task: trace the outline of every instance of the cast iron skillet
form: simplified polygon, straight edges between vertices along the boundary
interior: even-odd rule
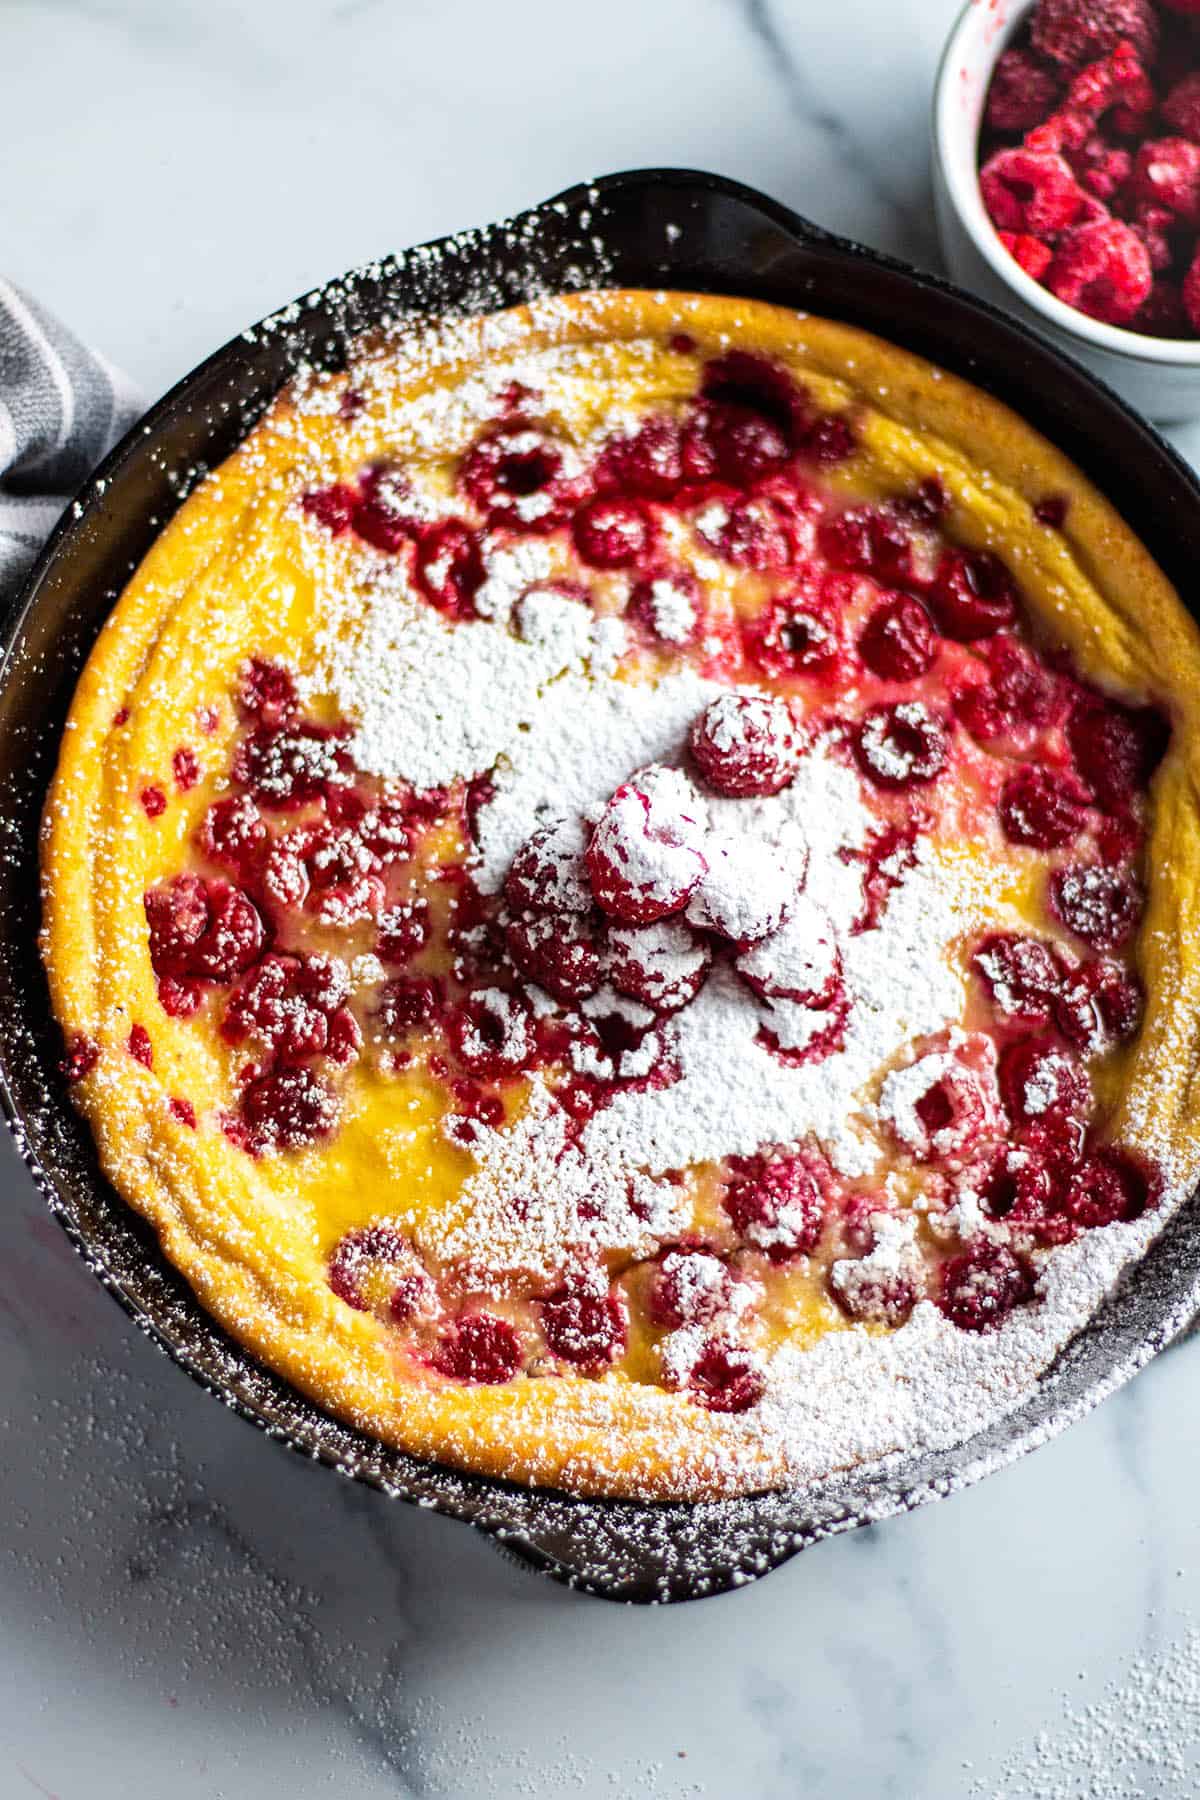
[[[74,1114],[57,1068],[61,1052],[37,950],[37,822],[66,711],[83,661],[126,579],[191,485],[229,453],[301,360],[336,367],[355,332],[410,314],[490,310],[544,293],[593,286],[672,287],[747,295],[828,314],[894,339],[1010,402],[1084,469],[1113,500],[1186,597],[1200,561],[1200,484],[1164,441],[1084,370],[990,307],[939,280],[828,234],[756,192],[710,174],[665,169],[619,174],[571,191],[517,218],[398,256],[349,275],[225,346],[164,398],[109,457],[58,526],[0,636],[0,777],[4,790],[0,868],[0,1099],[34,1179],[89,1266],[151,1338],[200,1383],[270,1435],[387,1493],[473,1523],[537,1568],[592,1593],[628,1601],[680,1600],[718,1593],[768,1571],[820,1537],[918,1505],[975,1480],[1060,1430],[1139,1369],[1200,1310],[1200,1216],[1195,1199],[1179,1212],[1127,1281],[1015,1412],[950,1451],[894,1459],[794,1492],[700,1506],[586,1501],[447,1470],[386,1449],[334,1420],[254,1361],[213,1322],[159,1250],[156,1239],[101,1176],[88,1130]]]

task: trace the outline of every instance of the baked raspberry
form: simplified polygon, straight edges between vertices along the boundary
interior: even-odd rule
[[[1000,1325],[1015,1308],[1033,1299],[1036,1285],[1033,1267],[1026,1258],[1004,1245],[982,1238],[964,1252],[943,1265],[938,1303],[945,1316],[959,1329],[978,1332]]]
[[[1087,1112],[1092,1100],[1091,1087],[1085,1071],[1050,1038],[1045,1036],[1020,1039],[1006,1046],[1000,1058],[999,1077],[1001,1094],[1010,1118],[1019,1124],[1040,1122],[1052,1115],[1080,1117]]]
[[[1200,225],[1200,145],[1181,136],[1149,140],[1139,147],[1133,167],[1132,182],[1133,192],[1144,202],[1161,207],[1191,226]]]
[[[1030,748],[1039,732],[1057,721],[1065,708],[1064,685],[1014,638],[1003,632],[989,639],[984,648],[989,681],[960,691],[954,698],[954,713],[975,740],[989,746],[1003,743],[1014,748]]]
[[[734,961],[738,974],[762,999],[791,1001],[803,1006],[818,1009],[827,1006],[840,981],[841,961],[835,930],[826,913],[804,893],[795,893],[789,903],[788,914],[779,930],[740,952]]]
[[[894,791],[932,782],[944,769],[948,752],[948,737],[944,723],[918,700],[874,706],[864,715],[854,741],[855,754],[863,773],[878,786]]]
[[[354,524],[359,498],[354,488],[340,483],[320,489],[309,490],[300,497],[302,512],[335,537],[342,535]]]
[[[414,895],[381,915],[375,953],[385,965],[402,965],[408,963],[428,942],[431,930],[428,901],[422,895]]]
[[[1090,316],[1114,325],[1123,325],[1132,320],[1152,291],[1153,275],[1149,253],[1141,239],[1130,227],[1112,218],[1082,225],[1063,240],[1046,275],[1046,285],[1060,300]]]
[[[936,634],[928,614],[919,601],[908,595],[898,594],[879,604],[872,612],[858,640],[859,653],[867,667],[883,680],[901,682],[913,680],[929,670],[936,659],[938,651]]]
[[[703,846],[708,807],[683,772],[653,764],[619,787],[608,802],[593,833],[585,857],[595,900],[607,914],[627,924],[646,924],[681,910],[708,868]]]
[[[490,430],[476,440],[461,462],[458,473],[459,485],[493,524],[510,522],[529,530],[550,530],[562,521],[571,484],[564,480],[563,451],[541,430],[518,420]]]
[[[1149,1208],[1157,1204],[1159,1183],[1155,1172],[1133,1155],[1115,1146],[1104,1146],[1087,1156],[1068,1181],[1063,1198],[1063,1209],[1078,1226],[1089,1229],[1137,1219]]]
[[[1111,52],[1121,40],[1128,40],[1144,62],[1154,62],[1158,44],[1158,21],[1149,0],[1039,0],[1032,21],[1032,42],[1035,50],[1067,70],[1075,70]]]
[[[882,1212],[871,1216],[866,1223],[867,1253],[856,1259],[839,1259],[828,1269],[827,1284],[832,1297],[852,1319],[896,1329],[907,1319],[917,1301],[920,1262],[908,1223]]]
[[[397,1226],[380,1223],[347,1231],[328,1260],[327,1281],[334,1294],[357,1311],[371,1310],[374,1287],[388,1294],[388,1312],[397,1324],[419,1313],[433,1310],[437,1300],[434,1286],[413,1243]],[[401,1318],[392,1302],[399,1292]]]
[[[155,981],[159,1001],[168,1016],[179,1018],[191,1017],[198,1009],[204,997],[204,986],[200,981],[164,975],[159,975]]]
[[[790,568],[810,535],[793,507],[789,507],[778,493],[756,493],[727,499],[717,496],[709,499],[694,515],[695,532],[710,550],[727,562],[762,572],[775,572]]]
[[[431,1358],[433,1368],[449,1379],[469,1384],[498,1385],[510,1381],[520,1370],[524,1360],[518,1331],[508,1320],[486,1312],[462,1314],[441,1336]]]
[[[421,529],[416,541],[414,573],[418,588],[437,610],[455,620],[475,617],[475,598],[487,575],[479,534],[461,520],[450,518],[438,521]]]
[[[1067,1242],[1075,1233],[1074,1225],[1061,1210],[1062,1188],[1067,1170],[1056,1155],[1022,1142],[1001,1146],[981,1168],[967,1172],[961,1185],[976,1196],[984,1214],[991,1219],[1005,1221],[1012,1235],[1046,1245]]]
[[[1053,259],[1053,250],[1045,241],[1029,234],[999,230],[997,235],[1001,243],[1023,270],[1035,280],[1040,281]]]
[[[840,641],[834,610],[818,600],[810,602],[806,593],[784,594],[745,628],[747,651],[754,663],[767,675],[821,677],[832,673],[840,660]]]
[[[597,491],[603,494],[615,492],[661,501],[672,499],[687,480],[683,464],[682,431],[677,421],[665,416],[655,416],[646,420],[633,432],[608,440],[597,463],[594,480]]]
[[[606,980],[619,992],[660,1013],[675,1012],[691,1001],[702,986],[712,962],[711,950],[684,924],[676,919],[665,919],[643,926],[610,924],[605,937],[603,967]]]
[[[171,1096],[168,1101],[168,1110],[171,1116],[188,1128],[194,1131],[197,1127],[197,1115],[194,1106],[190,1100],[179,1096]]]
[[[516,852],[506,878],[504,892],[509,905],[517,912],[535,911],[587,913],[592,907],[592,896],[585,858],[587,835],[579,820],[572,818],[553,821],[537,829]]]
[[[447,1019],[450,1039],[460,1062],[469,1073],[483,1079],[501,1079],[528,1067],[536,1051],[536,1042],[527,1007],[519,998],[494,987],[475,992],[451,1010]]]
[[[602,981],[601,956],[595,929],[587,914],[563,912],[557,914],[548,912],[521,914],[509,920],[506,930],[506,943],[512,959],[520,973],[560,1001],[573,1002],[596,992]]]
[[[353,771],[340,733],[324,727],[298,723],[256,730],[239,747],[233,765],[234,779],[248,787],[261,804],[278,809],[297,808],[349,783]]]
[[[1087,824],[1087,791],[1066,771],[1026,763],[1006,780],[999,803],[999,819],[1008,842],[1041,849],[1060,848],[1075,841]]]
[[[153,1067],[153,1044],[149,1033],[142,1023],[135,1023],[130,1030],[127,1047],[130,1055],[148,1069]]]
[[[537,1305],[546,1344],[553,1355],[576,1366],[587,1373],[597,1374],[618,1359],[625,1346],[627,1330],[627,1308],[620,1292],[610,1289],[606,1273],[602,1269],[581,1272]]]
[[[790,456],[789,440],[783,429],[772,419],[740,406],[705,402],[695,412],[689,428],[689,449],[694,457],[698,438],[703,438],[706,462],[710,461],[717,479],[739,488],[748,488],[782,468]]]
[[[1172,86],[1161,108],[1163,118],[1168,125],[1183,138],[1195,143],[1200,141],[1200,69],[1186,75]]]
[[[980,170],[980,189],[986,209],[996,229],[1043,239],[1059,235],[1078,217],[1083,197],[1072,169],[1061,155],[1046,151],[1038,152],[1019,147],[997,151]]]
[[[624,569],[644,561],[652,549],[655,535],[653,520],[643,502],[630,498],[598,496],[581,507],[574,515],[572,530],[576,549],[584,562],[601,569]]]
[[[821,1235],[825,1216],[825,1198],[816,1170],[816,1157],[782,1153],[774,1156],[739,1159],[738,1171],[725,1193],[722,1203],[734,1229],[744,1241],[764,1251],[772,1262],[780,1262],[813,1251]]]
[[[167,801],[166,796],[161,788],[152,784],[142,788],[139,797],[143,810],[148,818],[159,818],[166,809]]]
[[[1068,977],[1067,968],[1054,946],[1047,941],[1007,932],[990,934],[981,941],[974,954],[972,964],[985,986],[994,1006],[1004,1016],[1032,1024],[1047,1025]]]
[[[280,663],[252,657],[240,668],[237,701],[240,716],[270,730],[275,730],[291,720],[298,709],[298,699],[293,678],[289,670]]]
[[[913,577],[912,540],[910,531],[893,512],[869,505],[861,505],[824,519],[818,527],[818,542],[822,555],[835,569],[870,575],[885,586],[905,586]]]
[[[1062,494],[1049,494],[1036,502],[1032,509],[1037,521],[1048,528],[1061,530],[1065,524],[1070,506],[1069,498]]]
[[[805,872],[806,855],[802,850],[786,856],[756,836],[735,832],[713,831],[706,838],[705,852],[708,866],[702,880],[689,901],[686,911],[689,922],[702,931],[712,932],[743,947],[778,932],[788,913]]]
[[[972,642],[1000,631],[1015,621],[1018,609],[1018,594],[1015,582],[1002,559],[992,551],[970,551],[948,548],[942,554],[928,592],[928,602],[940,630],[947,636],[959,642]]]
[[[340,1104],[329,1085],[305,1066],[282,1066],[251,1081],[241,1095],[239,1111],[246,1132],[247,1146],[255,1153],[273,1149],[300,1149],[328,1136],[335,1130],[340,1114]]]
[[[411,1032],[428,1028],[439,1016],[443,1003],[442,987],[437,977],[418,975],[401,975],[390,978],[380,988],[375,1016],[382,1033],[389,1039],[402,1040]]]
[[[343,964],[325,956],[273,954],[263,958],[232,990],[220,1028],[227,1042],[240,1045],[252,1036],[260,1039],[284,1062],[299,1062],[327,1051],[332,1018],[349,996],[349,981]]]
[[[881,1087],[878,1110],[897,1142],[918,1161],[954,1162],[998,1131],[1001,1121],[995,1071],[995,1051],[990,1038],[977,1034],[945,1047],[932,1049],[906,1066],[889,1073]]]
[[[223,881],[206,882],[191,874],[180,874],[169,883],[147,891],[143,899],[149,928],[150,956],[156,975],[184,979],[200,979],[229,982],[258,959],[266,936],[259,913],[246,893]]]
[[[94,1040],[82,1033],[73,1033],[66,1043],[65,1054],[60,1064],[61,1071],[67,1081],[73,1083],[83,1080],[95,1068],[100,1056],[100,1047]]]
[[[1142,912],[1143,897],[1133,875],[1095,863],[1069,865],[1053,872],[1050,877],[1049,896],[1051,910],[1067,929],[1097,950],[1112,951],[1121,948],[1132,936]]]
[[[655,643],[682,649],[695,643],[700,634],[702,622],[702,604],[699,584],[689,571],[664,569],[640,580],[632,588],[625,616],[638,622]]]
[[[730,351],[706,364],[701,385],[701,393],[705,401],[759,415],[774,424],[790,445],[802,435],[809,421],[809,398],[786,367],[758,354],[738,349]]]
[[[180,746],[172,755],[172,769],[177,789],[181,792],[186,792],[196,786],[201,776],[201,767],[195,751],[187,746]]]
[[[988,128],[1001,134],[1022,133],[1041,122],[1055,107],[1062,91],[1060,78],[1053,66],[1026,50],[1015,48],[1004,51],[996,63],[989,89],[985,112],[985,123]]]
[[[253,799],[247,794],[237,794],[217,801],[207,811],[197,833],[197,843],[206,856],[230,869],[244,881],[254,877],[262,850],[268,838],[268,829]]]
[[[1096,1053],[1135,1037],[1141,1021],[1144,999],[1141,987],[1136,977],[1118,965],[1101,959],[1082,963],[1070,972],[1055,1000],[1054,1015],[1062,1035],[1081,1052]]]
[[[824,414],[813,420],[804,433],[797,447],[799,456],[823,469],[829,469],[850,458],[859,449],[858,438],[850,419],[841,414]]]
[[[714,1338],[707,1341],[691,1367],[688,1384],[692,1396],[710,1412],[736,1414],[749,1410],[759,1402],[765,1389],[765,1377],[752,1351],[723,1339]]]
[[[802,740],[786,702],[776,696],[728,691],[714,698],[694,722],[689,737],[690,751],[707,784],[718,794],[733,797],[759,796],[778,793],[794,779],[803,749]]]
[[[648,1309],[652,1323],[670,1330],[710,1323],[729,1307],[734,1282],[729,1268],[719,1256],[700,1250],[675,1249],[667,1252],[657,1267],[649,1290]]]
[[[916,845],[924,822],[919,813],[902,823],[889,824],[870,833],[860,849],[843,848],[839,853],[843,861],[863,863],[863,901],[861,910],[851,926],[852,934],[875,928],[882,917],[891,894],[916,863]]]
[[[1117,702],[1088,696],[1075,705],[1067,724],[1067,737],[1079,772],[1102,807],[1111,812],[1122,811],[1145,788],[1166,751],[1171,728],[1156,707],[1126,707]]]

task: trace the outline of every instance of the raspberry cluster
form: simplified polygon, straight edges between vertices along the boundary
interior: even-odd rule
[[[980,187],[985,206],[1003,244],[1026,273],[1071,307],[1106,323],[1162,338],[1200,335],[1200,13],[1186,0],[1039,0],[1022,32],[997,61],[988,94],[980,143]]]

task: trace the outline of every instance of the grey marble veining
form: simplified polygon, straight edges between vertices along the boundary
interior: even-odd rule
[[[994,1793],[1071,1701],[1094,1699],[1148,1647],[1172,1642],[1200,1613],[1193,1498],[1200,1470],[1197,1343],[1174,1352],[1066,1437],[949,1503],[816,1548],[758,1586],[687,1610],[632,1612],[589,1602],[528,1576],[463,1528],[367,1494],[275,1447],[200,1393],[144,1342],[78,1263],[5,1145],[0,1220],[0,1799],[125,1800],[421,1796],[714,1796],[718,1800],[950,1800]],[[7,144],[2,263],[156,393],[243,324],[332,273],[387,249],[515,210],[590,173],[643,163],[708,165],[767,189],[822,223],[928,265],[935,263],[925,143],[928,91],[953,0],[614,0],[601,12],[540,0],[500,9],[475,0],[259,0],[51,0],[9,0],[0,10]],[[1094,1793],[1158,1794],[1158,1776],[1121,1790],[1100,1773]],[[1023,1776],[1003,1786],[1013,1800],[1042,1791]]]

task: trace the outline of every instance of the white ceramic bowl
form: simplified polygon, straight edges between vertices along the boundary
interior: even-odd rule
[[[1000,242],[983,206],[978,179],[977,142],[985,98],[994,64],[1030,10],[1029,0],[969,0],[950,34],[936,78],[932,122],[934,195],[939,235],[948,270],[959,283],[1023,318],[1059,347],[1073,354],[1132,404],[1159,422],[1177,422],[1200,415],[1200,341],[1156,338],[1096,321],[1064,304],[1022,270]]]

